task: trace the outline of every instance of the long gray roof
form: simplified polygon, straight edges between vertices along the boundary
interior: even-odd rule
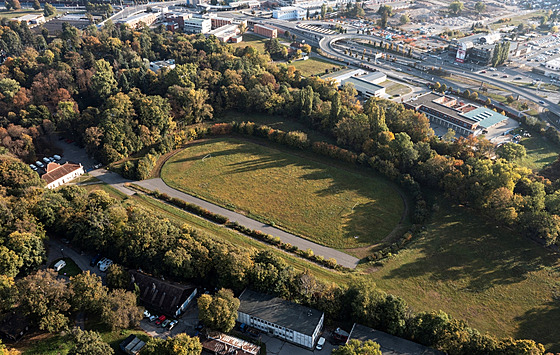
[[[356,339],[362,341],[371,340],[379,344],[383,355],[445,355],[442,352],[405,339],[394,336],[359,324],[355,323],[348,339]]]
[[[239,297],[240,303],[239,312],[244,313],[283,327],[311,336],[316,328],[322,317],[323,313],[315,309],[307,307],[284,300],[280,298],[246,289]]]

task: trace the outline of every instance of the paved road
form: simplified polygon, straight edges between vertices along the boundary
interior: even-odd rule
[[[158,190],[171,196],[202,207],[214,213],[225,216],[230,220],[251,229],[260,231],[280,238],[282,242],[294,245],[303,250],[311,249],[315,255],[320,255],[327,259],[332,258],[336,259],[339,264],[346,267],[353,268],[357,266],[359,259],[334,249],[317,244],[279,229],[247,217],[243,215],[218,206],[203,200],[179,191],[166,185],[163,180],[159,178],[135,182],[139,185],[150,190]]]
[[[133,195],[135,193],[123,185],[128,182],[132,182],[133,181],[124,178],[118,174],[103,168],[90,171],[89,174],[94,177],[113,187],[119,191],[129,196]]]
[[[98,267],[91,267],[90,265],[91,257],[93,256],[87,254],[83,254],[73,249],[70,245],[64,244],[57,240],[52,238],[50,238],[47,243],[48,248],[47,261],[46,266],[50,265],[54,260],[64,257],[70,258],[76,263],[78,267],[84,271],[89,270],[93,274],[95,274],[99,276],[103,279],[105,275],[104,273],[100,271]]]

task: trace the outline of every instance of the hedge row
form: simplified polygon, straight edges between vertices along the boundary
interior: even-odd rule
[[[253,230],[241,225],[236,222],[229,222],[226,226],[241,233],[279,248],[292,253],[321,265],[332,269],[341,270],[346,269],[338,264],[335,258],[326,259],[322,256],[315,255],[312,250],[308,249],[306,250],[302,250],[295,246],[289,243],[283,243],[279,237],[275,237],[257,230]]]
[[[344,270],[345,268],[337,263],[335,258],[326,259],[322,256],[314,255],[313,250],[301,250],[296,246],[294,246],[289,243],[283,243],[279,237],[275,237],[257,230],[253,230],[237,223],[229,221],[227,217],[211,212],[201,207],[170,196],[157,190],[152,191],[136,184],[129,184],[134,188],[153,197],[164,201],[189,212],[212,221],[226,226],[248,236],[287,251],[326,267],[337,270]]]
[[[175,206],[219,224],[225,224],[229,221],[227,217],[211,212],[197,205],[190,203],[184,201],[180,199],[172,197],[164,193],[160,193],[159,190],[149,191],[149,195],[167,202]]]

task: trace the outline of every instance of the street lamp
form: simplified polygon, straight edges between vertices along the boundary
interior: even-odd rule
[[[60,248],[61,254],[62,254],[62,258],[64,258],[63,248]]]

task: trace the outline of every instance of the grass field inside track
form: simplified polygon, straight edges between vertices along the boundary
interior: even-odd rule
[[[543,247],[507,229],[485,221],[475,213],[460,207],[451,207],[442,203],[439,209],[432,217],[432,222],[427,227],[426,235],[413,242],[379,269],[370,274],[381,290],[403,297],[415,311],[429,311],[441,309],[456,318],[464,320],[483,333],[488,332],[500,337],[507,336],[533,339],[542,343],[551,351],[560,352],[560,314],[560,263],[557,257]]]
[[[402,216],[404,205],[398,191],[382,178],[353,169],[346,170],[313,160],[314,154],[291,154],[269,147],[237,139],[216,139],[194,143],[168,160],[162,169],[161,176],[168,185],[234,210],[241,211],[254,218],[276,225],[322,244],[340,249],[362,247],[378,243],[396,227]]]

